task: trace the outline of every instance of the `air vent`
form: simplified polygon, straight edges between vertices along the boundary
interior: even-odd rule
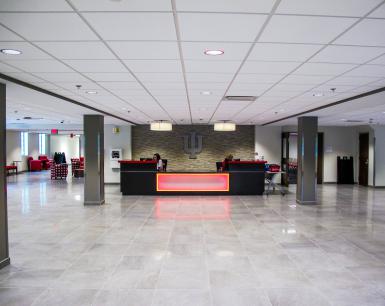
[[[26,116],[28,117],[24,117],[21,119],[28,120],[41,120],[44,118],[37,118]]]
[[[250,101],[252,102],[256,100],[257,98],[257,96],[225,96],[223,100],[230,101]]]
[[[361,123],[365,121],[360,120],[356,120],[350,119],[352,120],[349,119],[347,120],[345,120],[345,122],[354,123]]]

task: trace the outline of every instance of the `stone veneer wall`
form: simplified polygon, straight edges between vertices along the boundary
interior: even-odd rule
[[[216,161],[222,161],[226,155],[233,154],[234,158],[239,158],[243,160],[254,160],[255,141],[254,136],[255,131],[254,126],[237,126],[237,130],[233,132],[215,132],[212,125],[173,125],[173,131],[167,132],[161,132],[151,131],[148,125],[132,126],[132,159],[137,160],[143,157],[152,157],[154,153],[159,153],[161,157],[168,160],[168,171],[216,171]],[[202,152],[197,155],[197,159],[190,159],[188,154],[183,151],[184,145],[183,136],[188,134],[193,131],[203,136]]]

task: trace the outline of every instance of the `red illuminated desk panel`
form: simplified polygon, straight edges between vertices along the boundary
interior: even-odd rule
[[[229,192],[229,173],[157,173],[156,182],[156,188],[157,192]]]

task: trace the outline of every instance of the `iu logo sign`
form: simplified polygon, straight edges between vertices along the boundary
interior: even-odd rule
[[[203,136],[199,135],[195,132],[191,132],[187,135],[183,136],[184,144],[184,153],[189,154],[189,158],[192,159],[197,159],[196,155],[202,152],[202,142]]]

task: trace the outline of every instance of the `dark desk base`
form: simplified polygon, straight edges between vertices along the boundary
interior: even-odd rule
[[[262,171],[249,171],[229,172],[230,178],[230,190],[226,192],[197,191],[197,192],[188,191],[166,192],[160,192],[156,190],[156,178],[157,172],[149,171],[121,171],[121,191],[123,195],[262,195],[265,190],[265,173]]]

